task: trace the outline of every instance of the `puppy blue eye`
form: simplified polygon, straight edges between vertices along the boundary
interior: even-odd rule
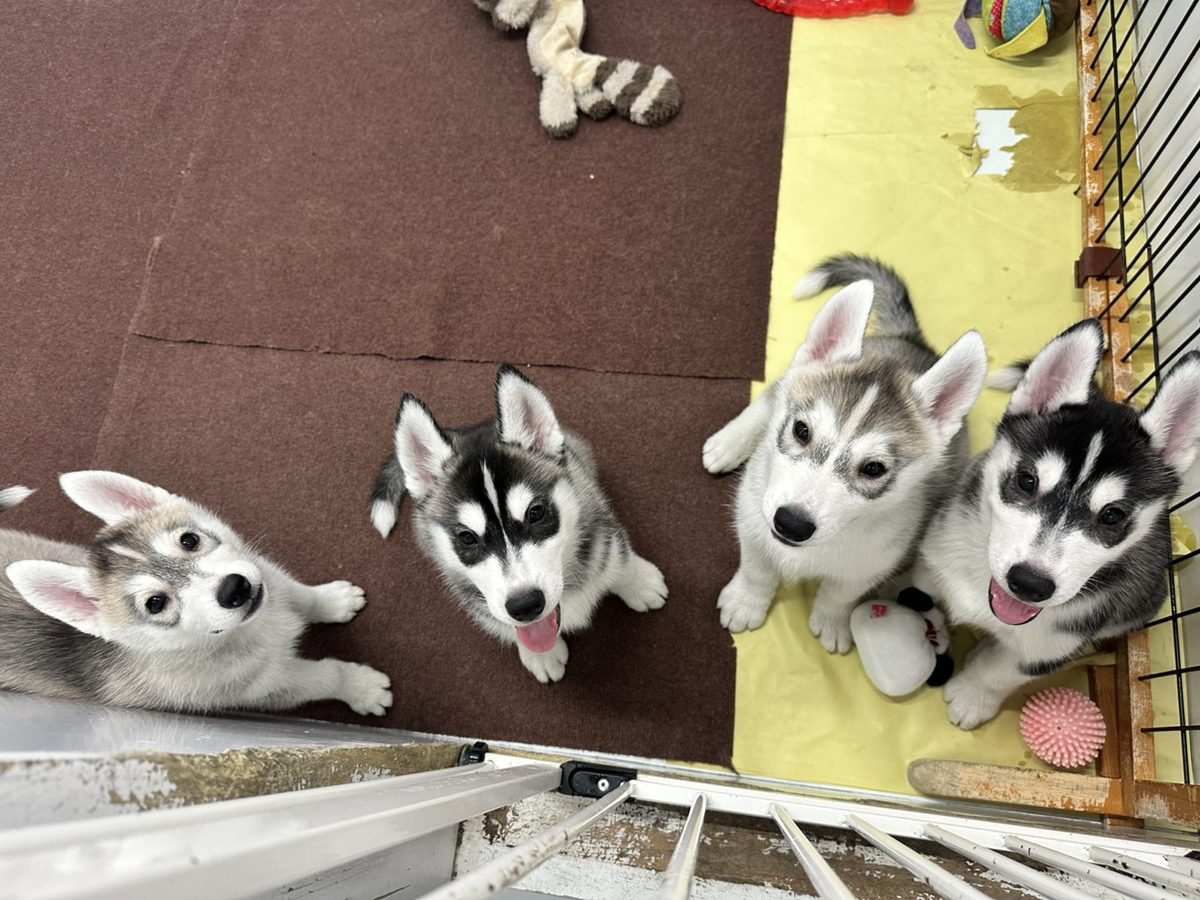
[[[529,523],[535,523],[543,519],[545,515],[545,509],[543,505],[539,503],[535,503],[530,506],[526,513],[526,518]]]
[[[188,551],[194,551],[198,546],[200,542],[199,536],[194,533],[186,532],[180,536],[180,543],[183,548]]]
[[[468,546],[476,544],[478,540],[477,536],[472,531],[465,529],[458,531],[457,538],[461,544]]]
[[[168,598],[163,595],[154,595],[146,600],[145,607],[150,614],[156,615],[162,612],[166,607],[168,603]]]
[[[795,438],[800,444],[805,445],[810,442],[810,431],[808,426],[804,421],[798,420],[793,427],[793,434]]]
[[[1036,491],[1038,484],[1038,480],[1036,476],[1027,472],[1022,472],[1018,474],[1017,481],[1018,486],[1024,493],[1031,494]]]
[[[1098,517],[1100,522],[1105,525],[1115,525],[1126,519],[1126,513],[1118,507],[1109,505],[1102,509]]]

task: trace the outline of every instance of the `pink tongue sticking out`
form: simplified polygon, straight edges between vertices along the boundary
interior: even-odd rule
[[[557,607],[550,615],[539,621],[529,625],[519,626],[515,628],[517,639],[529,650],[536,653],[545,653],[553,649],[556,643],[559,629],[559,611]]]
[[[1025,603],[1014,597],[1003,589],[996,580],[992,579],[989,591],[989,601],[993,614],[1004,623],[1011,625],[1022,625],[1032,620],[1041,612],[1041,608]]]

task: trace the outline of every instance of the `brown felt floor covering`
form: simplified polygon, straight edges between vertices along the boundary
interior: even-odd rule
[[[28,482],[42,491],[2,523],[65,539],[86,539],[95,522],[66,503],[53,483],[57,472],[100,465],[128,471],[206,501],[309,581],[348,577],[367,587],[372,603],[356,623],[318,629],[304,649],[368,661],[393,675],[398,703],[384,723],[414,729],[727,764],[732,748],[734,653],[712,610],[716,594],[736,562],[726,523],[728,485],[707,478],[697,460],[704,435],[739,408],[762,369],[790,30],[787,20],[740,0],[715,0],[698,10],[642,0],[589,0],[588,49],[668,65],[684,85],[685,111],[663,130],[585,120],[571,141],[551,141],[537,123],[537,88],[521,39],[499,35],[469,0],[302,0],[108,0],[101,4],[19,0],[0,10],[0,483]],[[472,628],[440,592],[405,523],[386,544],[369,528],[365,502],[399,393],[414,389],[451,422],[484,417],[496,361],[533,364],[564,419],[596,445],[606,482],[639,550],[664,568],[673,597],[664,611],[640,617],[607,600],[592,631],[572,637],[568,679],[553,687],[538,686],[507,649]],[[310,715],[362,721],[337,705],[320,705]]]
[[[639,552],[662,567],[672,596],[663,610],[637,615],[609,597],[589,632],[567,637],[571,655],[564,681],[541,686],[521,667],[516,652],[477,630],[440,587],[435,572],[415,547],[408,518],[385,543],[369,524],[367,499],[378,465],[388,452],[394,406],[405,389],[421,394],[446,424],[478,421],[491,413],[494,364],[383,360],[378,358],[183,344],[132,338],[98,450],[98,465],[128,470],[213,507],[247,536],[261,537],[263,550],[308,583],[349,577],[367,590],[368,606],[351,625],[316,627],[305,648],[311,656],[328,653],[378,666],[392,676],[397,703],[382,723],[426,731],[728,763],[731,744],[735,656],[729,635],[717,624],[715,591],[737,563],[735,546],[723,538],[728,484],[706,476],[697,453],[713,415],[734,415],[746,401],[745,386],[738,381],[602,374],[562,369],[528,369],[559,407],[564,426],[592,436],[605,485]],[[319,715],[362,722],[343,707],[326,703]]]
[[[65,4],[58,0],[15,0],[0,4],[0,482],[51,483],[56,472],[89,464],[154,236],[165,224],[193,139],[193,123],[202,104],[232,0],[173,0],[166,21],[156,0],[121,0]],[[47,491],[36,518],[21,508],[6,517],[5,525],[33,527],[83,539],[91,529],[59,494]]]
[[[141,335],[242,345],[384,354],[394,358],[507,359],[611,371],[761,378],[783,119],[788,45],[786,25],[743,0],[709,0],[700,7],[642,0],[592,0],[587,47],[669,66],[684,87],[685,108],[665,129],[640,128],[623,121],[583,122],[575,139],[557,144],[547,138],[537,120],[538,83],[529,70],[523,39],[506,38],[467,0],[277,0],[243,5],[231,19],[221,75],[170,228],[165,234],[135,327]]]

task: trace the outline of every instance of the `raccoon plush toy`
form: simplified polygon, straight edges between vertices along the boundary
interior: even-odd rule
[[[640,125],[656,126],[665,124],[675,117],[683,102],[678,83],[668,70],[659,64],[654,66],[583,52],[580,46],[585,24],[584,0],[475,0],[476,6],[492,15],[493,24],[503,31],[529,27],[527,47],[532,70],[541,78],[540,116],[544,129],[554,138],[570,137],[576,129],[579,111],[593,119],[602,119],[614,112]]]

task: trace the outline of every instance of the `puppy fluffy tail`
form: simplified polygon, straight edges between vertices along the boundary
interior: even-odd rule
[[[1009,392],[1014,391],[1022,379],[1029,366],[1029,362],[1023,361],[995,371],[988,376],[986,384],[992,388]]]
[[[891,267],[873,258],[851,254],[843,254],[828,258],[800,281],[794,291],[794,298],[799,300],[811,297],[831,287],[842,287],[861,280],[871,280],[875,289],[873,307],[876,319],[876,335],[905,338],[926,344],[911,302],[906,284]]]
[[[376,480],[372,495],[370,516],[372,524],[382,537],[386,538],[394,527],[406,492],[403,472],[397,459],[393,455],[384,463]]]
[[[20,485],[13,486],[0,489],[0,514],[18,505],[34,493],[33,489]]]

